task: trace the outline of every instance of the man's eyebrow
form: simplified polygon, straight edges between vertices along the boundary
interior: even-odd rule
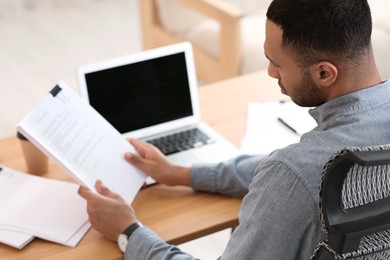
[[[264,52],[265,57],[273,64],[276,64],[268,55]]]
[[[264,52],[265,57],[270,61],[273,62],[271,58]]]

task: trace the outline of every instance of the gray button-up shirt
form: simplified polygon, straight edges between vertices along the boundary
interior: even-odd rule
[[[230,196],[243,197],[243,201],[239,216],[239,225],[233,233],[225,251],[220,258],[233,260],[242,259],[309,259],[318,242],[324,235],[320,227],[318,212],[318,193],[319,177],[323,167],[332,154],[343,148],[353,146],[370,146],[390,143],[390,83],[386,80],[384,83],[339,97],[309,111],[318,124],[316,128],[302,136],[300,142],[275,151],[266,157],[258,156],[241,156],[232,160],[215,165],[207,164],[194,165],[191,170],[191,184],[194,190],[219,193]],[[193,259],[195,258],[166,243],[148,228],[139,228],[130,238],[125,255],[126,259]]]

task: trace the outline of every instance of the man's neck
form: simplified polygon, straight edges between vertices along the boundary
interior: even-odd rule
[[[346,70],[344,71],[340,71],[338,78],[332,87],[332,91],[329,96],[329,100],[333,99],[340,96],[363,89],[371,87],[379,84],[383,81],[376,66],[374,58],[372,54],[367,56],[368,57],[359,63],[363,65],[355,69],[357,70],[351,71]]]

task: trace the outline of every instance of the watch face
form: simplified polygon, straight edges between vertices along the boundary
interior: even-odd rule
[[[118,245],[121,251],[124,252],[125,252],[126,247],[128,242],[128,237],[124,234],[120,234],[118,237]]]

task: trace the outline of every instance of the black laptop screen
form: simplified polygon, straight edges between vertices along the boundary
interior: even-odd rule
[[[104,117],[121,133],[125,133],[192,115],[193,114],[191,102],[189,82],[188,78],[184,53],[180,53],[167,56],[120,66],[86,74],[86,82],[90,104]]]

